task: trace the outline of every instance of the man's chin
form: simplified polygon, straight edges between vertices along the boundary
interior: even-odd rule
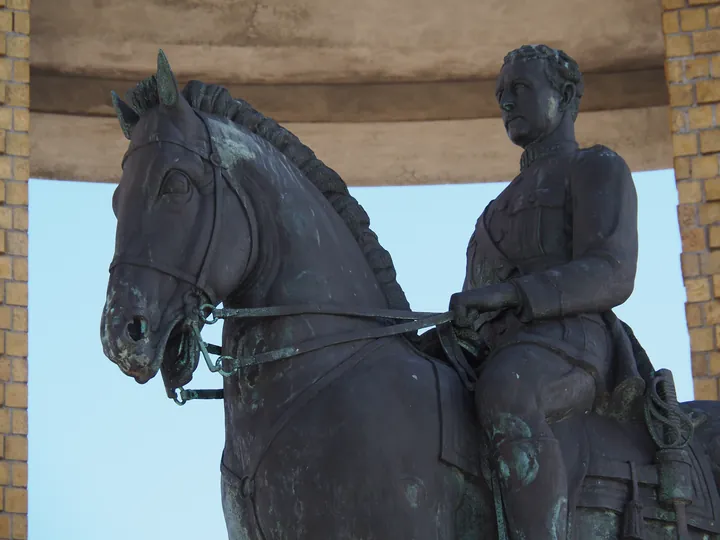
[[[513,144],[523,149],[526,149],[534,143],[535,139],[528,134],[527,132],[518,130],[512,130],[512,128],[507,130],[507,133],[509,138]]]
[[[528,134],[521,126],[517,125],[521,122],[518,120],[513,121],[507,126],[506,131],[508,137],[512,143],[523,148],[524,148],[530,144]]]

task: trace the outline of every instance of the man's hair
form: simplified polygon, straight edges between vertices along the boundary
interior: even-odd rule
[[[575,97],[570,105],[573,122],[577,118],[580,102],[584,92],[584,84],[582,74],[576,61],[563,51],[540,44],[541,45],[525,45],[508,53],[505,57],[503,66],[516,61],[524,61],[539,60],[543,61],[544,68],[549,81],[555,90],[561,93],[564,84],[571,83],[575,86],[576,92]]]

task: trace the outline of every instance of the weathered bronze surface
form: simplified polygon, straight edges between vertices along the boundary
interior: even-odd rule
[[[445,314],[412,313],[397,280],[391,259],[369,227],[369,219],[341,179],[290,133],[220,87],[195,81],[180,90],[164,55],[159,54],[157,74],[141,82],[124,100],[112,96],[121,126],[130,143],[112,205],[119,224],[100,334],[106,356],[142,384],[161,371],[168,395],[180,403],[197,398],[224,398],[227,436],[221,464],[223,506],[230,539],[411,539],[720,538],[720,403],[678,404],[670,372],[655,369],[628,327],[611,310],[629,297],[634,283],[637,254],[636,196],[629,169],[621,157],[605,147],[578,148],[573,129],[583,85],[578,65],[564,53],[542,46],[522,47],[508,55],[497,84],[497,95],[509,137],[524,149],[520,175],[483,211],[469,245],[466,282]],[[201,357],[224,378],[223,391],[185,391]],[[203,324],[225,318],[222,348],[205,344],[199,336]],[[414,332],[429,325],[436,328],[418,337]]]

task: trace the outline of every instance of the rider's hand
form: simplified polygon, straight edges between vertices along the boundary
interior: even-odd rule
[[[462,326],[468,319],[470,310],[476,310],[479,312],[486,312],[493,311],[505,308],[518,307],[520,300],[516,289],[511,283],[503,283],[460,292],[452,295],[450,301],[449,309],[454,312],[456,324]]]
[[[465,292],[461,292],[452,295],[450,301],[449,309],[454,313],[453,325],[458,328],[471,329],[479,314],[478,310],[466,304],[466,297]]]

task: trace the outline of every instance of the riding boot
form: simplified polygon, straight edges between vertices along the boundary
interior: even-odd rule
[[[567,504],[567,477],[561,449],[557,441],[550,438],[531,438],[533,439],[505,440],[498,445],[494,459],[507,520],[508,534],[512,540],[566,540],[568,511]]]

